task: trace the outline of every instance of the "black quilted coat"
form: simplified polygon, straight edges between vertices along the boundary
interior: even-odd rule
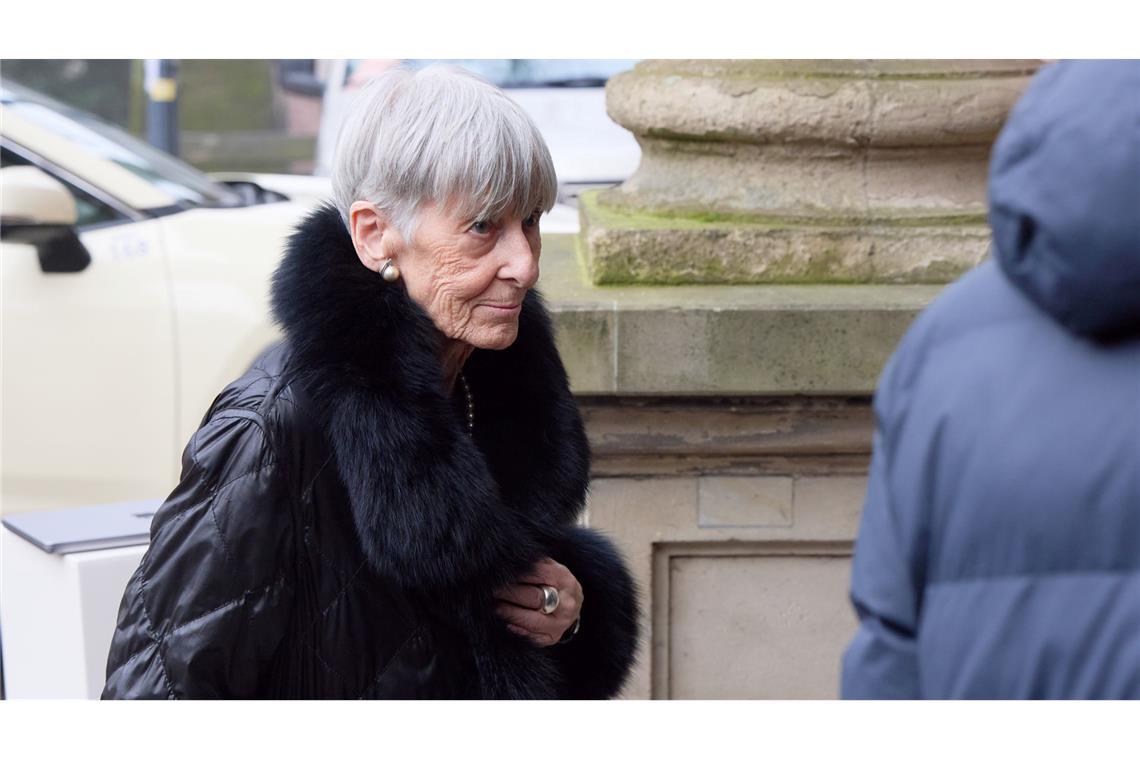
[[[466,434],[463,398],[443,395],[435,328],[399,285],[389,285],[361,265],[336,210],[325,206],[299,225],[273,283],[273,309],[287,336],[218,396],[184,452],[182,480],[155,516],[149,549],[125,590],[107,667],[106,698],[603,698],[618,692],[631,667],[637,636],[635,587],[616,549],[598,533],[576,526],[588,483],[589,454],[582,423],[552,338],[550,321],[536,293],[526,297],[516,344],[500,352],[475,350],[464,368],[475,406],[474,435]],[[542,556],[551,556],[574,572],[585,592],[580,632],[568,642],[541,649],[508,632],[493,611],[492,590],[516,578]]]

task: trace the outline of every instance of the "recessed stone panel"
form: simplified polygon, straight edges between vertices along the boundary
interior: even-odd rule
[[[706,476],[698,478],[698,526],[703,528],[748,527],[791,527],[793,523],[793,477],[740,477]]]
[[[850,557],[806,554],[775,556],[673,556],[669,564],[669,600],[656,600],[669,604],[668,693],[655,695],[678,699],[833,699],[838,696],[842,653],[856,630],[856,619],[847,600]]]

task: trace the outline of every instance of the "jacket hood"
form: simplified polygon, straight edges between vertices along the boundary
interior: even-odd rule
[[[1043,67],[1013,110],[994,147],[989,172],[989,217],[997,262],[1016,287],[1072,333],[1103,339],[1140,335],[1140,61],[1070,61]]]

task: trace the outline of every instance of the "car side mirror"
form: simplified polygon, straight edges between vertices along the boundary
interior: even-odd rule
[[[64,185],[37,167],[23,165],[0,168],[0,238],[29,244],[37,248],[41,269],[46,273],[64,273],[83,271],[91,262],[90,254],[79,239],[75,227],[78,217],[75,199]]]

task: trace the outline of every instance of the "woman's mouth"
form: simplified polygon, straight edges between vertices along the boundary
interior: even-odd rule
[[[510,315],[517,314],[521,308],[521,304],[479,304],[488,308],[494,313],[502,315]]]

